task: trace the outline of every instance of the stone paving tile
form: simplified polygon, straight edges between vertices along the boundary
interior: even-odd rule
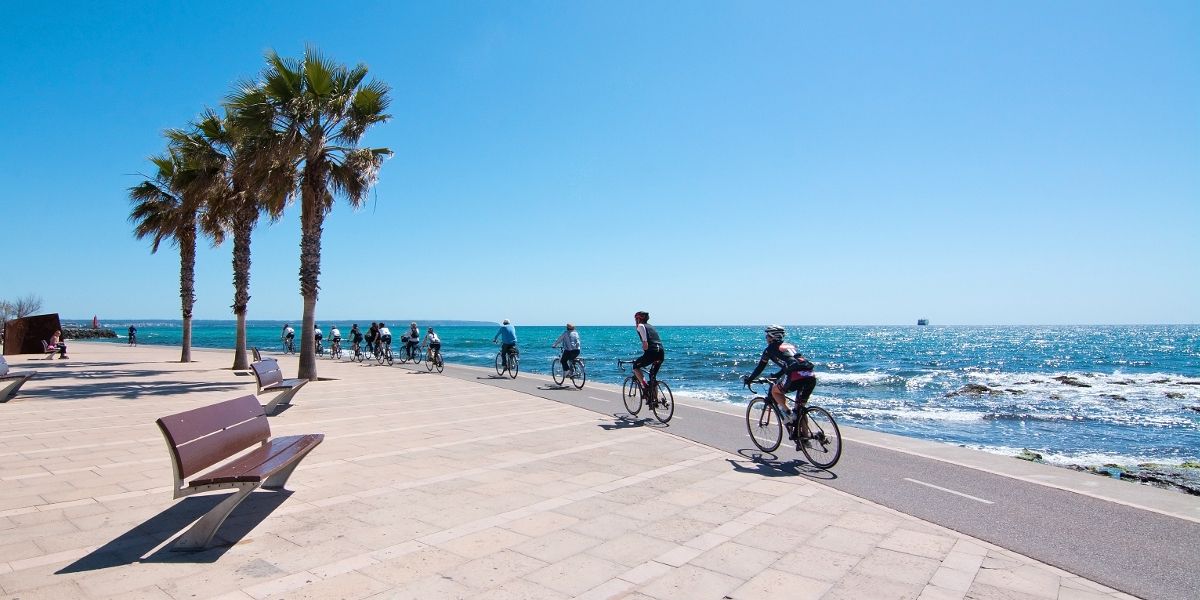
[[[188,556],[160,550],[145,560],[136,559],[174,536],[184,525],[162,522],[177,504],[170,499],[171,468],[153,418],[253,391],[253,384],[227,371],[228,353],[197,350],[192,365],[163,362],[164,349],[81,344],[79,352],[106,358],[90,366],[77,362],[80,378],[131,360],[151,365],[138,383],[227,381],[242,391],[142,396],[117,402],[103,395],[58,403],[31,390],[26,401],[4,407],[12,418],[0,423],[0,594],[12,598],[219,598],[226,600],[313,598],[713,598],[818,597],[839,598],[1119,598],[1113,590],[1023,557],[754,463],[647,427],[603,429],[614,418],[496,388],[402,369],[320,361],[321,373],[336,380],[311,383],[271,425],[277,436],[323,431],[327,440],[295,471],[289,496],[268,514],[253,515],[259,493],[233,515],[219,534],[245,532],[223,547]],[[469,401],[489,414],[446,414],[440,400]],[[82,558],[81,565],[110,561],[112,566],[68,573],[56,572]],[[295,372],[295,357],[283,356],[284,373]]]

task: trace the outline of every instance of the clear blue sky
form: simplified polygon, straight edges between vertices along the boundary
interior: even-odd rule
[[[1092,323],[1197,323],[1200,315],[1200,2],[977,2],[973,3],[624,2],[282,3],[5,3],[0,70],[0,299],[35,293],[63,317],[179,318],[177,251],[165,246],[156,256],[130,233],[128,190],[164,145],[160,130],[185,124],[207,106],[217,106],[237,80],[257,75],[267,49],[298,57],[309,42],[344,63],[363,62],[393,89],[392,120],[369,133],[366,142],[394,149],[368,207],[356,212],[340,204],[326,222],[318,318],[512,319],[519,323],[627,323],[634,309],[649,309],[658,323],[908,324],[923,316],[939,324]],[[255,232],[250,319],[298,318],[298,206]],[[197,318],[231,318],[230,247],[199,253]]]

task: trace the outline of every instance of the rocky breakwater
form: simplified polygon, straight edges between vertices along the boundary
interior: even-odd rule
[[[1171,465],[1155,463],[1144,463],[1136,465],[1121,465],[1113,463],[1095,466],[1089,466],[1073,464],[1064,466],[1074,470],[1134,482],[1152,485],[1200,496],[1200,462],[1190,461],[1177,465]],[[1040,463],[1044,462],[1042,455],[1025,448],[1016,458]]]
[[[106,328],[63,328],[63,337],[67,339],[77,339],[116,338],[117,336],[114,330]]]

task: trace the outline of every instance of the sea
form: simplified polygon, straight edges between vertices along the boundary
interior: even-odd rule
[[[1200,460],[1200,325],[1062,326],[798,326],[788,327],[788,339],[817,366],[818,385],[811,401],[830,409],[842,424],[1013,456],[1029,448],[1051,463],[1084,465],[1160,463],[1173,464]],[[751,396],[739,380],[754,368],[765,344],[760,326],[659,326],[667,357],[660,375],[677,393],[706,402],[743,406]],[[627,374],[617,368],[616,360],[640,355],[640,345],[632,326],[578,326],[590,381],[619,384]],[[450,324],[420,321],[421,330],[433,325],[441,338],[446,362],[491,367],[498,347],[491,342],[498,326]],[[518,326],[522,372],[548,374],[557,351],[550,347],[563,326]],[[128,325],[137,326],[139,343],[176,346],[181,342],[181,321],[135,320],[103,323],[120,335],[110,343],[124,343]],[[193,348],[233,349],[235,321],[193,321]],[[280,351],[281,321],[249,321],[248,344],[268,353]],[[409,320],[387,321],[397,341]],[[365,330],[370,320],[336,322],[345,337],[355,321]],[[319,321],[327,336],[331,322]]]

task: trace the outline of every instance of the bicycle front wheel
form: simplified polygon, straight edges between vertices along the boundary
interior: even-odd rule
[[[656,417],[661,423],[665,423],[669,422],[673,415],[674,409],[673,395],[668,385],[664,382],[658,381],[656,385],[657,389],[657,395],[651,407]]]
[[[633,376],[630,376],[625,379],[622,392],[624,404],[630,415],[636,416],[642,408],[642,400],[640,387]]]
[[[834,419],[829,411],[823,408],[815,406],[810,406],[805,409],[799,435],[802,451],[812,465],[822,469],[832,468],[839,461],[842,448],[840,432]]]
[[[575,362],[574,368],[571,377],[573,385],[578,389],[582,389],[586,382],[586,370],[585,365],[581,360]]]
[[[551,368],[551,372],[552,378],[556,385],[562,385],[565,378],[565,374],[562,367],[560,359],[552,359]]]
[[[506,369],[506,366],[504,358],[503,351],[502,351],[496,355],[495,362],[495,369],[497,376],[503,376]]]
[[[762,397],[754,397],[748,406],[746,416],[746,423],[748,432],[755,446],[764,452],[774,452],[780,446],[782,438],[782,420],[775,407],[774,402]]]
[[[510,378],[514,379],[517,377],[519,369],[519,355],[513,354],[510,358],[509,370],[509,374]]]

